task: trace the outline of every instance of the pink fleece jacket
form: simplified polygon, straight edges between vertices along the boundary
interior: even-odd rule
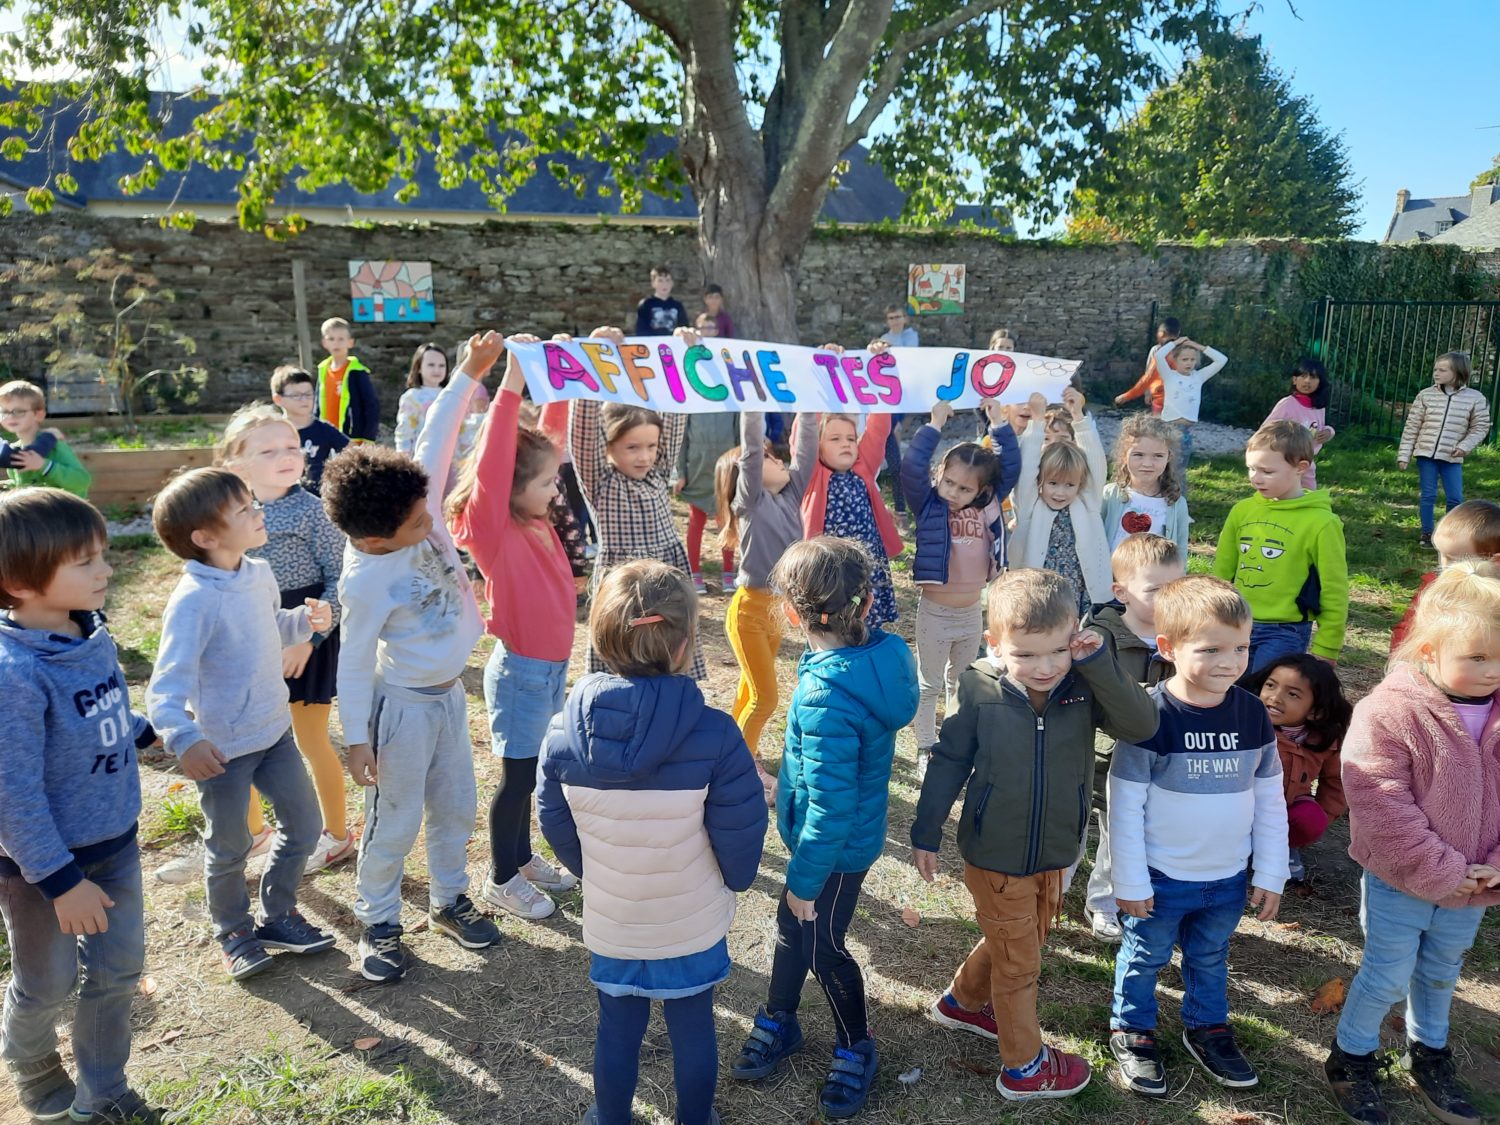
[[[873,414],[868,417],[865,430],[859,442],[857,458],[852,470],[860,476],[865,485],[877,526],[888,558],[896,558],[904,549],[904,542],[893,517],[876,485],[876,476],[884,460],[885,445],[892,426],[892,416],[888,414]],[[814,465],[811,478],[803,497],[802,510],[804,529],[808,539],[824,534],[831,470],[819,460]],[[816,425],[815,415],[799,415],[795,425],[801,425],[804,418]]]
[[[1500,889],[1469,896],[1454,893],[1470,864],[1500,865],[1500,707],[1493,712],[1479,743],[1471,737],[1447,696],[1411,665],[1399,665],[1355,709],[1351,727],[1342,749],[1342,776],[1350,819],[1350,857],[1383,881],[1416,898],[1448,907],[1500,905]]]

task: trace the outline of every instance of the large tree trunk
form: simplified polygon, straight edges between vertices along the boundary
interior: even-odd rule
[[[767,229],[765,192],[759,183],[728,182],[711,173],[693,185],[700,202],[699,244],[706,280],[721,285],[727,294],[737,333],[743,337],[786,343],[799,343],[796,312],[796,261],[790,261]]]

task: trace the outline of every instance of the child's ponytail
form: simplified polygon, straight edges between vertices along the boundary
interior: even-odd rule
[[[722,454],[715,463],[714,478],[714,492],[716,504],[716,519],[720,528],[717,538],[717,546],[722,551],[737,551],[740,543],[739,519],[733,504],[739,483],[741,447],[737,446]]]
[[[868,641],[869,631],[865,619],[873,602],[870,558],[864,547],[853,540],[829,536],[794,543],[783,555],[770,574],[770,585],[796,615],[801,627],[809,633],[835,637],[849,647],[861,645]]]

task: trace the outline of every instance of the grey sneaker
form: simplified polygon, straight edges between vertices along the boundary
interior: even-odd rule
[[[75,1084],[63,1066],[59,1054],[54,1051],[43,1058],[26,1063],[7,1063],[20,1104],[36,1121],[54,1121],[68,1117],[75,1094]]]
[[[543,890],[553,892],[567,892],[578,886],[578,878],[571,873],[551,863],[539,854],[533,853],[531,859],[521,867],[519,873],[534,886]]]
[[[555,910],[555,902],[548,895],[531,884],[524,875],[519,872],[502,886],[488,879],[480,897],[487,903],[514,916],[527,920],[541,920],[551,915]]]
[[[160,1125],[162,1118],[161,1111],[149,1106],[141,1096],[133,1090],[127,1089],[120,1097],[98,1106],[89,1114],[70,1109],[68,1115],[69,1120],[80,1125]]]

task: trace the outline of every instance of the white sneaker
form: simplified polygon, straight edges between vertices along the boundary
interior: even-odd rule
[[[532,857],[518,872],[535,887],[554,892],[564,892],[572,890],[578,883],[578,878],[571,873],[554,865],[538,854],[534,853]]]
[[[169,861],[156,869],[154,875],[157,880],[170,885],[179,885],[191,883],[202,878],[204,871],[204,853],[201,846],[196,846],[187,853]]]
[[[1123,936],[1123,930],[1119,920],[1118,914],[1097,911],[1092,913],[1091,928],[1094,936],[1100,940],[1111,943],[1117,943],[1121,941]]]
[[[342,838],[335,837],[324,831],[321,835],[313,851],[307,858],[304,874],[310,874],[349,858],[355,853],[357,843],[351,830]]]
[[[247,860],[257,858],[266,854],[270,851],[275,837],[275,829],[268,825],[252,838],[252,846],[246,856]]]
[[[541,920],[551,915],[555,910],[555,903],[547,894],[533,886],[519,871],[503,887],[487,879],[482,895],[483,900],[496,908],[526,920]]]

